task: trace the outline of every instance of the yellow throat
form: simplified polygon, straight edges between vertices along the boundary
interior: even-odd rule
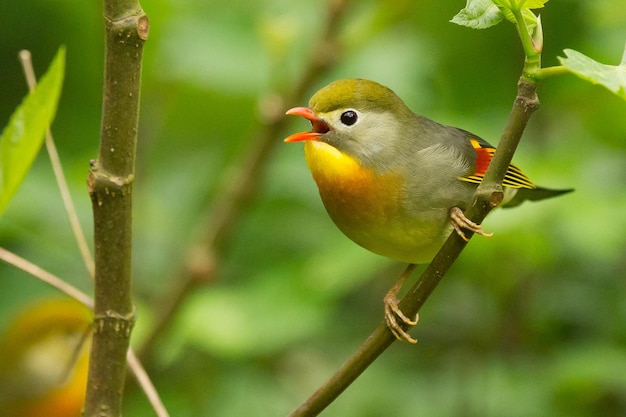
[[[364,242],[359,236],[367,233],[367,229],[375,229],[386,226],[389,220],[396,216],[398,192],[401,188],[402,181],[396,176],[391,174],[378,174],[371,169],[365,168],[354,158],[323,142],[317,141],[306,141],[305,146],[305,154],[308,166],[318,187],[323,202],[329,214],[338,227],[349,237],[361,245],[367,247],[371,246],[370,242]]]

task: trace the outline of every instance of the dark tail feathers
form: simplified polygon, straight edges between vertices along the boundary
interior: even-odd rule
[[[519,205],[526,200],[530,201],[534,201],[541,200],[554,197],[574,191],[574,189],[570,189],[556,190],[544,188],[536,187],[538,188],[530,189],[520,188],[512,200],[502,207],[514,207]]]

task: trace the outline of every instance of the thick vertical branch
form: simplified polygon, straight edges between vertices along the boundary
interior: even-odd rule
[[[88,417],[121,416],[122,396],[126,372],[126,357],[134,320],[134,308],[131,295],[132,184],[133,186],[139,107],[142,53],[149,27],[148,20],[137,0],[106,0],[104,5],[105,35],[105,60],[102,122],[99,155],[97,161],[92,161],[88,179],[88,187],[92,201],[94,217],[95,258],[94,331],[90,361],[87,394],[84,415]]]

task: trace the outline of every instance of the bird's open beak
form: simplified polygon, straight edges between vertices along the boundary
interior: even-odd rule
[[[330,126],[325,122],[316,116],[314,112],[310,108],[304,107],[295,107],[286,112],[287,115],[297,115],[306,118],[311,122],[312,128],[312,132],[302,132],[291,135],[284,140],[284,142],[294,142],[310,140],[320,140],[321,135],[330,131]]]

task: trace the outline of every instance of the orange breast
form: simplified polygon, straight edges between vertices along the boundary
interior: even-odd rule
[[[400,180],[395,176],[389,174],[379,175],[372,170],[362,167],[358,161],[324,142],[310,141],[305,144],[305,152],[308,165],[317,184],[321,196],[328,213],[340,229],[350,237],[354,239],[354,234],[384,226],[393,216],[397,215],[398,205],[398,192],[401,186]]]
[[[406,184],[401,178],[403,172],[380,174],[363,167],[358,161],[333,147],[322,142],[308,141],[305,145],[305,152],[308,165],[312,173],[327,211],[334,222],[343,233],[358,244],[375,253],[404,262],[417,263],[425,263],[430,261],[450,232],[451,227],[448,221],[447,209],[427,208],[418,210],[407,201]]]

